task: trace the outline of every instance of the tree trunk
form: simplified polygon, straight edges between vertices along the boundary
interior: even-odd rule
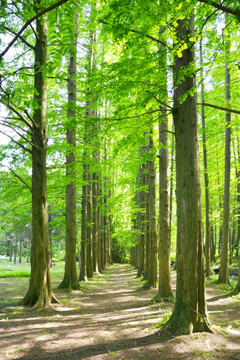
[[[9,261],[12,262],[12,244],[11,237],[9,237]]]
[[[84,151],[83,158],[83,180],[84,184],[82,187],[82,200],[81,221],[81,262],[79,280],[82,281],[87,281],[87,228],[87,178],[88,166],[86,162],[86,158],[87,156],[86,152],[86,148]],[[86,141],[87,137],[86,133],[86,129],[85,128],[84,142],[84,146],[86,146]]]
[[[172,222],[172,213],[173,195],[173,179],[174,161],[174,122],[172,125],[172,133],[171,150],[171,157],[170,174],[170,200],[169,198],[170,206],[170,215],[169,222],[170,232],[171,234]]]
[[[228,283],[228,254],[229,232],[230,232],[229,227],[230,200],[230,178],[231,148],[230,150],[231,142],[231,129],[230,125],[231,121],[231,116],[230,112],[226,112],[225,117],[225,166],[224,189],[224,196],[223,219],[222,235],[221,252],[220,266],[219,273],[219,282],[224,283]],[[229,40],[226,42],[225,63],[225,100],[226,104],[230,104],[230,71],[228,63],[229,61],[229,51],[230,45]]]
[[[209,204],[209,184],[208,175],[207,154],[206,139],[205,118],[204,105],[202,105],[201,108],[202,128],[203,148],[204,170],[205,193],[205,214],[206,218],[205,229],[206,234],[205,247],[206,269],[206,276],[210,276],[211,275],[210,264],[210,230],[209,211],[210,213]],[[204,83],[202,80],[201,87],[201,103],[204,103]],[[203,63],[202,41],[202,39],[201,38],[200,45],[200,62]],[[202,79],[203,77],[203,68],[201,71]]]
[[[240,235],[240,152],[239,143],[239,139],[237,136],[237,149],[238,163],[237,161],[238,166],[236,170],[237,186],[237,200],[238,204],[237,211],[238,218],[237,223],[237,245],[236,243],[237,248],[236,255],[238,255],[239,257],[238,279],[238,281],[234,292],[239,294],[240,290],[240,259],[239,253]]]
[[[22,262],[22,234],[17,235],[19,236],[19,264],[23,263]]]
[[[145,203],[146,207],[145,211],[146,223],[146,227],[145,238],[146,250],[145,254],[146,254],[145,264],[144,279],[147,280],[148,280],[149,276],[149,262],[150,254],[149,256],[150,248],[150,235],[149,216],[149,203],[150,205],[149,196],[150,181],[149,170],[149,161],[147,161],[147,163],[145,165],[145,183],[147,187],[146,194],[146,201]],[[147,152],[149,151],[149,147],[147,147]]]
[[[196,85],[194,69],[194,49],[188,39],[194,35],[193,30],[193,15],[188,19],[178,20],[178,25],[176,29],[177,40],[182,44],[183,39],[188,48],[181,52],[181,56],[175,56],[175,60],[173,68],[174,74],[174,109],[173,113],[175,129],[176,147],[176,185],[177,207],[177,269],[176,302],[172,315],[167,325],[168,329],[173,333],[184,334],[201,331],[210,331],[207,315],[205,297],[204,274],[203,243],[201,211],[200,173],[198,134],[197,109],[197,103],[196,92],[193,94],[188,93],[194,90]]]
[[[94,172],[93,177],[92,200],[93,214],[93,267],[94,273],[99,274],[99,219],[98,198],[98,186],[99,178],[96,172],[95,174]],[[98,158],[96,154],[95,157],[95,161],[98,161]]]
[[[16,266],[17,260],[17,253],[18,239],[18,235],[19,234],[15,233],[14,249],[14,261],[13,261]]]
[[[28,291],[23,301],[24,304],[36,307],[50,307],[51,303],[56,300],[52,292],[50,280],[50,257],[48,225],[47,185],[46,176],[46,146],[47,142],[46,121],[46,75],[47,53],[47,21],[46,14],[36,20],[36,43],[35,47],[34,84],[36,90],[34,96],[34,101],[36,105],[33,116],[32,145],[32,236],[31,259],[31,273],[29,287]]]
[[[144,192],[142,188],[144,184],[143,173],[143,169],[142,164],[139,169],[139,185],[141,188],[139,192],[138,191],[139,202],[138,207],[139,205],[138,218],[138,224],[139,240],[139,244],[138,265],[138,272],[137,276],[139,277],[143,275],[144,271],[144,247],[145,233],[144,222],[145,218],[144,213],[145,205],[144,196]],[[140,157],[141,155],[141,148],[140,150]]]
[[[88,172],[88,176],[87,195],[87,227],[86,231],[87,237],[87,277],[92,279],[93,275],[93,253],[92,234],[92,178],[90,172]]]
[[[65,269],[64,278],[58,288],[71,289],[80,289],[80,286],[78,282],[76,260],[76,238],[77,234],[76,217],[76,171],[75,167],[76,163],[75,155],[76,147],[76,118],[75,120],[76,112],[76,63],[77,41],[78,19],[78,12],[75,10],[74,20],[75,24],[74,35],[74,41],[72,45],[72,50],[70,50],[70,55],[68,73],[68,121],[67,138],[68,152],[66,158],[66,175],[67,179],[66,194],[66,223],[65,246]]]
[[[162,120],[159,123],[159,141],[162,147],[160,148],[159,155],[159,223],[159,280],[158,297],[162,299],[167,298],[173,298],[173,293],[171,288],[170,273],[170,256],[171,240],[170,221],[169,200],[168,189],[169,191],[168,168],[168,120],[165,109],[163,109],[162,112],[164,116]]]
[[[155,164],[154,155],[151,153],[154,148],[153,140],[152,138],[152,134],[150,134],[149,143],[149,147],[151,154],[151,158],[152,158],[149,162],[149,220],[149,262],[148,277],[147,288],[151,288],[151,287],[155,288],[157,285],[157,236],[156,213],[156,183]]]

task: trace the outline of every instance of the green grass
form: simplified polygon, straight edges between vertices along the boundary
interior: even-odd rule
[[[0,262],[0,278],[4,278],[23,277],[29,277],[30,275],[30,264],[25,262],[24,262],[20,264],[15,264],[6,259],[1,259]]]
[[[5,259],[1,259],[0,262],[0,278],[9,278],[26,277],[30,277],[30,263],[27,263],[24,259],[21,264],[15,264]],[[58,262],[54,261],[56,265],[56,266],[51,267],[50,272],[54,278],[54,280],[61,281],[63,276],[64,268],[64,261],[60,261]]]
[[[4,271],[6,272],[0,272],[0,278],[4,278],[21,277],[30,277],[30,270],[29,272],[23,271],[18,271],[8,272]]]

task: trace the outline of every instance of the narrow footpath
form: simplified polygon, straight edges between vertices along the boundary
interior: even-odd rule
[[[48,360],[52,359],[77,360],[84,359],[93,360],[108,360],[112,359],[133,360],[163,360],[172,359],[176,360],[225,359],[240,359],[240,328],[239,299],[225,298],[213,289],[208,289],[209,301],[208,305],[210,316],[214,321],[216,333],[212,334],[203,333],[169,338],[161,338],[159,331],[159,325],[162,319],[166,320],[170,315],[173,303],[151,303],[151,299],[156,295],[157,289],[147,291],[142,289],[142,281],[136,277],[136,270],[129,265],[118,265],[112,266],[101,275],[95,277],[83,286],[83,291],[74,291],[70,293],[55,290],[57,297],[62,301],[62,305],[57,305],[53,311],[38,311],[19,309],[12,312],[12,316],[1,318],[0,323],[0,360],[11,359]],[[219,326],[225,326],[225,331],[217,331]],[[172,277],[173,287],[175,282],[175,275],[173,271]],[[58,285],[53,282],[53,287]]]

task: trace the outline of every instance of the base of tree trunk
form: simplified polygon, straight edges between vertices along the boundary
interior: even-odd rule
[[[174,295],[172,292],[167,295],[166,294],[163,296],[159,294],[157,295],[153,298],[153,302],[157,303],[164,302],[173,302],[174,300]]]
[[[232,295],[236,295],[240,293],[240,284],[236,286],[234,290],[231,294]]]
[[[188,335],[197,332],[205,332],[214,333],[213,329],[212,329],[208,320],[207,317],[199,316],[199,320],[200,319],[197,323],[193,324],[193,322],[189,317],[189,311],[183,308],[178,311],[174,311],[170,318],[163,327],[163,332],[171,333],[173,335]]]
[[[147,290],[152,289],[158,287],[155,285],[153,285],[147,281],[143,286],[143,289]]]
[[[78,281],[73,281],[70,279],[66,277],[64,277],[62,281],[58,287],[58,289],[75,290],[79,290],[81,289],[80,285]]]
[[[25,306],[29,306],[35,309],[38,308],[51,308],[52,306],[52,304],[56,303],[61,304],[61,303],[56,297],[54,294],[48,295],[50,294],[42,293],[37,297],[30,293],[27,293],[21,304]]]

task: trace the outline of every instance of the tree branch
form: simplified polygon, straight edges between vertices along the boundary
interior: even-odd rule
[[[61,0],[56,3],[44,9],[27,21],[21,29],[16,35],[14,38],[8,45],[5,49],[0,55],[0,61],[8,51],[14,44],[16,41],[21,35],[29,25],[31,25],[32,22],[46,13],[56,8],[70,0]]]
[[[111,118],[113,119],[106,118],[109,120],[118,121],[131,119],[136,118],[142,117],[143,116],[152,114],[157,112],[161,112],[161,109],[155,109],[157,110],[148,111],[144,113],[138,115],[122,118]]]
[[[9,166],[5,165],[2,165],[8,168],[13,174],[13,175],[19,179],[30,191],[31,192],[32,190],[30,186],[17,174],[16,175],[15,171],[12,170]]]
[[[27,42],[23,36],[20,35],[18,36],[21,41],[31,49],[34,50],[34,46]],[[4,27],[5,29],[12,34],[16,36],[18,34],[9,28],[5,26]]]
[[[211,107],[216,109],[221,110],[232,113],[240,114],[240,110],[233,109],[225,107],[215,105],[207,103],[203,102],[205,103],[197,103],[197,105],[202,105],[207,107]]]
[[[126,28],[125,28],[127,31],[139,34],[152,40],[155,41],[160,44],[164,46],[168,47],[168,45],[162,41],[156,38],[149,35],[143,33],[137,30]],[[111,24],[102,20],[99,20],[100,23],[112,26],[113,27],[115,26]]]
[[[169,105],[164,102],[160,101],[157,97],[150,92],[151,91],[146,90],[146,92],[150,94],[154,99],[162,105],[169,108],[169,109],[173,110],[173,108]]]
[[[234,9],[218,3],[214,1],[208,0],[197,0],[200,2],[205,3],[214,7],[217,9],[221,10],[226,13],[228,13],[234,15],[238,17],[240,16],[240,10],[238,9]]]
[[[32,132],[33,128],[32,126],[24,116],[16,109],[10,104],[8,104],[7,107],[11,110],[16,114],[17,114],[20,119],[20,121],[24,122],[26,126],[27,125],[30,129]]]
[[[31,154],[32,154],[32,151],[31,150],[27,148],[23,145],[12,138],[11,136],[0,130],[0,134],[1,133],[10,138],[13,142],[19,146],[25,151]]]
[[[28,140],[25,136],[18,132],[14,126],[18,127],[19,128],[23,131],[25,131],[22,128],[16,125],[12,126],[9,124],[2,122],[2,125],[7,127],[11,129],[24,140],[32,146],[33,146],[32,142]],[[27,133],[29,134],[28,131]]]

